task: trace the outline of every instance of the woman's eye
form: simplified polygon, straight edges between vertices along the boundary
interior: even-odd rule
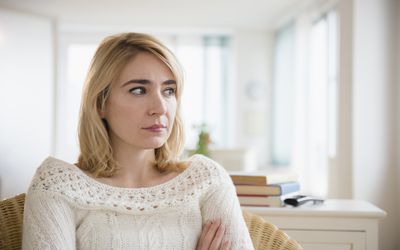
[[[173,88],[168,88],[164,90],[164,93],[168,96],[174,96],[176,92],[177,91]]]
[[[146,92],[145,88],[141,87],[135,87],[137,88],[133,88],[129,90],[132,94],[137,95],[141,95],[146,93]]]

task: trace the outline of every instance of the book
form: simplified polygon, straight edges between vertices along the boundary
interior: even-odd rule
[[[256,172],[230,172],[230,176],[232,180],[235,185],[258,185],[263,186],[273,184],[288,182],[294,182],[298,181],[298,176],[296,173],[292,172],[281,173],[279,172],[274,173],[272,172],[269,173],[264,171],[260,171]]]
[[[299,191],[300,189],[300,184],[297,182],[284,182],[286,183],[282,183],[267,185],[243,185],[241,184],[235,185],[236,191],[238,195],[261,195],[276,196],[285,195],[290,193]]]
[[[241,206],[259,206],[276,207],[280,207],[285,206],[284,201],[286,198],[294,196],[298,192],[294,192],[289,195],[279,196],[252,196],[242,195],[238,196],[239,201]]]

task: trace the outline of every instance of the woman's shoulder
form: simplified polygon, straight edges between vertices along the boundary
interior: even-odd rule
[[[188,168],[192,170],[191,172],[195,173],[196,174],[205,176],[210,177],[213,179],[218,179],[227,181],[231,181],[228,173],[225,168],[215,161],[206,156],[198,154],[195,155],[191,156],[188,160],[189,164]]]
[[[35,174],[32,179],[29,191],[39,190],[43,191],[50,190],[60,190],[64,188],[68,183],[80,178],[80,172],[75,165],[69,163],[51,156],[49,156],[41,163],[37,169]]]

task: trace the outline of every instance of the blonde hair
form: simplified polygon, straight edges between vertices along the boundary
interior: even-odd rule
[[[166,48],[163,44],[153,37],[145,34],[137,33],[123,33],[105,38],[99,46],[92,60],[87,76],[84,87],[81,106],[78,130],[80,149],[80,154],[78,160],[78,166],[82,169],[94,174],[94,176],[109,177],[113,175],[118,168],[118,164],[113,157],[113,150],[110,143],[110,139],[107,130],[107,123],[101,119],[99,111],[103,109],[110,95],[111,89],[111,85],[117,78],[127,63],[139,53],[144,52],[150,53],[158,58],[168,66],[175,78],[177,85],[176,95],[177,103],[177,108],[176,115],[171,133],[164,145],[159,148],[155,149],[155,161],[154,165],[161,171],[172,170],[180,170],[184,169],[185,165],[177,159],[183,147],[184,136],[183,131],[183,126],[179,110],[181,95],[183,87],[183,76],[180,64],[170,50]]]

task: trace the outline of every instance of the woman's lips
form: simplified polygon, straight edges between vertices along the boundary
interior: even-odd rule
[[[155,124],[153,125],[148,127],[142,128],[145,130],[153,132],[160,132],[167,128],[165,125],[161,124]]]

